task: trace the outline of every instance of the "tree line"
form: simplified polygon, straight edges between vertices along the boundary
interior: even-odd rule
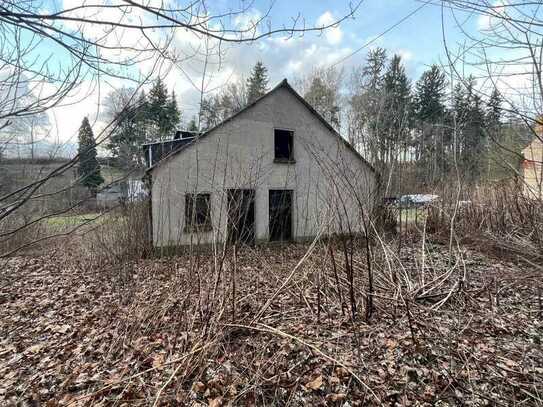
[[[502,105],[503,101],[499,89],[491,88],[489,97],[483,97],[473,76],[457,82],[452,86],[445,72],[437,65],[429,66],[414,83],[409,79],[399,54],[389,58],[385,49],[377,48],[368,53],[364,66],[353,70],[345,108],[345,125],[347,136],[382,173],[389,185],[394,177],[398,181],[397,171],[408,166],[415,167],[415,176],[426,185],[435,185],[447,179],[453,171],[461,173],[464,181],[475,184],[485,178],[495,178],[505,175],[496,169],[498,146],[504,144],[518,151],[522,142],[521,137],[514,138]],[[518,161],[519,157],[508,157]]]
[[[460,171],[464,180],[475,183],[484,178],[510,176],[511,165],[502,163],[504,153],[516,169],[520,160],[515,154],[524,140],[506,122],[500,93],[495,87],[486,98],[482,97],[474,77],[470,76],[452,87],[445,72],[437,65],[432,65],[414,82],[409,78],[400,54],[389,56],[385,49],[377,48],[369,51],[362,66],[354,68],[347,79],[344,70],[318,68],[294,81],[294,85],[304,97],[329,123],[346,137],[380,172],[390,189],[397,189],[398,173],[402,168],[411,167],[411,174],[426,185],[435,185],[450,176],[452,171]],[[143,90],[136,98],[134,89],[124,88],[109,94],[106,100],[106,116],[118,124],[105,146],[125,170],[142,167],[141,143],[170,140],[184,118],[178,107],[175,92],[169,93],[163,81],[158,78],[147,95]],[[218,92],[202,98],[198,115],[192,116],[185,126],[189,131],[207,131],[265,94],[269,89],[268,69],[260,61],[255,64],[246,80],[231,81]]]
[[[415,82],[409,78],[400,54],[389,56],[384,48],[376,48],[368,53],[362,66],[354,68],[347,79],[344,70],[318,68],[304,77],[297,78],[293,83],[307,101],[333,126],[349,140],[381,173],[387,184],[399,183],[399,170],[410,167],[412,176],[426,186],[435,185],[446,179],[454,172],[458,172],[467,183],[476,183],[484,179],[497,179],[511,177],[520,164],[520,151],[527,138],[526,132],[504,113],[502,96],[496,87],[490,89],[488,98],[483,96],[473,75],[452,84],[445,71],[438,65],[429,66]],[[267,69],[259,62],[253,69],[248,80],[230,83],[219,93],[203,100],[201,110],[201,126],[203,130],[212,127],[268,91]]]
[[[178,107],[177,99],[174,91],[169,93],[163,81],[159,78],[155,82],[147,94],[142,90],[137,96],[134,89],[124,87],[110,93],[105,100],[105,115],[108,122],[113,123],[113,129],[106,143],[105,147],[123,170],[130,171],[140,168],[143,162],[141,150],[141,145],[149,142],[169,140],[179,125],[181,118],[181,113]],[[100,166],[97,158],[96,141],[88,119],[84,117],[78,135],[79,183],[87,188],[94,195],[97,189],[104,181],[100,173]]]
[[[169,93],[162,79],[157,79],[147,94],[142,90],[136,98],[134,89],[123,87],[110,93],[105,100],[105,115],[108,122],[114,123],[113,130],[104,146],[124,171],[140,170],[144,165],[141,145],[146,143],[171,140],[182,121],[182,113],[178,107],[175,91]],[[257,62],[246,82],[234,82],[228,85],[219,93],[203,98],[198,116],[193,116],[185,127],[189,130],[197,132],[208,130],[265,94],[268,90],[268,78],[267,69],[261,62]],[[96,142],[88,119],[84,118],[79,131],[79,168],[80,184],[87,188],[93,195],[104,180],[100,173],[100,165],[97,158]]]

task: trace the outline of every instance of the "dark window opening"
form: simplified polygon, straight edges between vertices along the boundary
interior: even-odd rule
[[[288,241],[292,239],[292,190],[269,190],[269,227],[270,241]]]
[[[274,129],[274,147],[275,155],[274,160],[277,162],[294,162],[293,151],[293,131]]]
[[[211,230],[210,193],[206,193],[204,194],[187,194],[185,201],[185,225],[186,231],[196,231]]]
[[[230,189],[228,192],[228,217],[227,230],[229,243],[240,243],[250,245],[254,245],[255,235],[255,191],[246,189]]]

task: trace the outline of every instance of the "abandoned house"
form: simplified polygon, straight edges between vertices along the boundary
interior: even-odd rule
[[[318,236],[336,233],[360,233],[366,227],[376,196],[378,177],[375,171],[344,138],[339,135],[284,79],[279,85],[257,100],[210,130],[188,138],[159,161],[150,154],[147,175],[151,183],[151,196],[152,238],[155,246],[179,246],[240,241],[248,244],[272,241],[306,240]]]

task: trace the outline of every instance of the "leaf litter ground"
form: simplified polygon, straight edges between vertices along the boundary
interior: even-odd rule
[[[462,265],[436,295],[419,295],[415,286],[392,291],[385,281],[376,277],[374,313],[368,324],[363,317],[366,267],[361,254],[355,264],[358,311],[353,320],[347,294],[348,286],[341,264],[341,252],[337,252],[339,278],[336,285],[329,276],[330,262],[326,250],[318,248],[289,276],[309,247],[304,244],[241,250],[233,263],[230,252],[222,269],[217,270],[217,258],[208,254],[144,260],[118,266],[98,266],[70,254],[12,258],[4,263],[0,276],[0,405],[293,405],[477,405],[543,405],[543,329],[540,298],[541,271],[484,255],[473,248],[464,250]],[[421,271],[420,246],[412,243],[403,249],[400,260],[405,273]],[[444,247],[437,244],[428,246],[427,267],[445,268],[448,256]],[[447,302],[435,307],[448,294]]]

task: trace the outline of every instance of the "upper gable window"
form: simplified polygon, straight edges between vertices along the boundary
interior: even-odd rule
[[[288,130],[274,129],[274,153],[275,151],[274,160],[276,162],[284,162],[288,163],[290,162],[294,162],[293,149],[293,136],[294,132]]]

